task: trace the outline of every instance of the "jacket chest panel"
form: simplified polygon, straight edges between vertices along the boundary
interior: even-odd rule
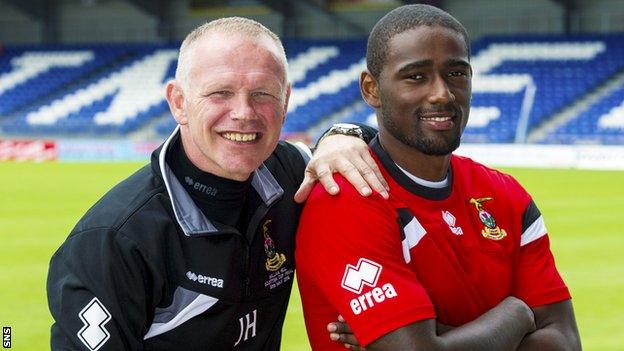
[[[280,206],[274,206],[251,228],[253,236],[231,231],[223,234],[214,234],[198,237],[183,237],[179,243],[179,256],[184,264],[175,268],[174,279],[178,285],[190,290],[231,301],[239,301],[265,297],[291,286],[294,275],[294,243],[297,220],[278,216]],[[251,243],[247,240],[251,236]]]
[[[274,328],[277,324],[282,323],[290,294],[290,290],[284,290],[267,299],[237,303],[219,300],[214,306],[173,329],[146,341],[146,349],[154,350],[278,350],[280,344],[281,328]]]

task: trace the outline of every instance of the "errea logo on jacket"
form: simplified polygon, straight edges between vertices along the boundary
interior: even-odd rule
[[[223,279],[216,278],[212,277],[195,274],[194,272],[188,271],[187,270],[186,275],[186,276],[189,280],[203,284],[204,284],[215,287],[222,288],[224,283]]]
[[[83,324],[82,328],[78,331],[77,335],[81,342],[91,351],[98,351],[106,342],[110,338],[110,334],[104,326],[112,319],[111,315],[103,304],[99,300],[96,296],[79,312],[78,315]]]
[[[341,285],[345,289],[356,294],[361,294],[350,301],[350,306],[354,314],[357,315],[370,308],[374,307],[376,304],[384,302],[388,298],[393,298],[397,296],[395,289],[391,283],[387,283],[378,288],[377,285],[383,267],[375,262],[364,258],[360,258],[356,267],[347,263]],[[373,288],[361,295],[365,286],[369,286]]]

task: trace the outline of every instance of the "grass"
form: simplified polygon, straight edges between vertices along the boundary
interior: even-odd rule
[[[624,343],[624,335],[620,333],[619,328],[624,316],[624,240],[622,236],[624,205],[624,172],[564,170],[517,170],[511,171],[533,196],[543,214],[550,233],[552,249],[556,258],[558,268],[572,292],[577,321],[585,350],[621,350]]]
[[[46,303],[45,282],[49,258],[64,239],[80,216],[109,188],[142,165],[117,163],[84,164],[58,163],[0,163],[0,300],[0,326],[12,326],[14,350],[49,350],[49,328],[52,322]],[[584,350],[620,350],[624,342],[624,335],[619,333],[620,324],[624,317],[624,240],[621,236],[624,208],[624,173],[597,171],[511,169],[507,171],[515,175],[532,194],[545,217],[559,269],[571,289]],[[299,297],[295,289],[284,329],[283,349],[288,351],[309,350],[305,334]]]

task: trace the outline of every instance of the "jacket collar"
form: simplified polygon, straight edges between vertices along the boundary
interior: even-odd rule
[[[196,205],[173,173],[166,161],[166,155],[172,143],[180,137],[179,124],[159,149],[155,150],[153,156],[153,163],[157,159],[157,163],[174,211],[175,216],[178,223],[187,236],[195,236],[221,232],[216,225],[206,217]],[[284,191],[266,166],[262,163],[259,168],[253,173],[252,186],[259,195],[263,202],[268,207],[283,197]]]

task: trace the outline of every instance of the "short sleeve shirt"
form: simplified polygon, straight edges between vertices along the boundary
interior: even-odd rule
[[[364,199],[343,177],[335,176],[342,192],[336,196],[329,195],[318,185],[305,206],[298,233],[296,256],[299,282],[309,339],[314,350],[344,349],[342,345],[329,340],[326,325],[340,314],[346,319],[361,344],[365,345],[398,328],[421,320],[435,318],[447,325],[460,326],[478,317],[510,295],[518,297],[533,307],[569,299],[570,295],[555,266],[543,218],[529,194],[510,176],[459,156],[452,156],[448,187],[437,189],[422,186],[412,181],[392,161],[375,139],[371,144],[372,152],[390,186],[390,199],[386,200],[376,195]]]

